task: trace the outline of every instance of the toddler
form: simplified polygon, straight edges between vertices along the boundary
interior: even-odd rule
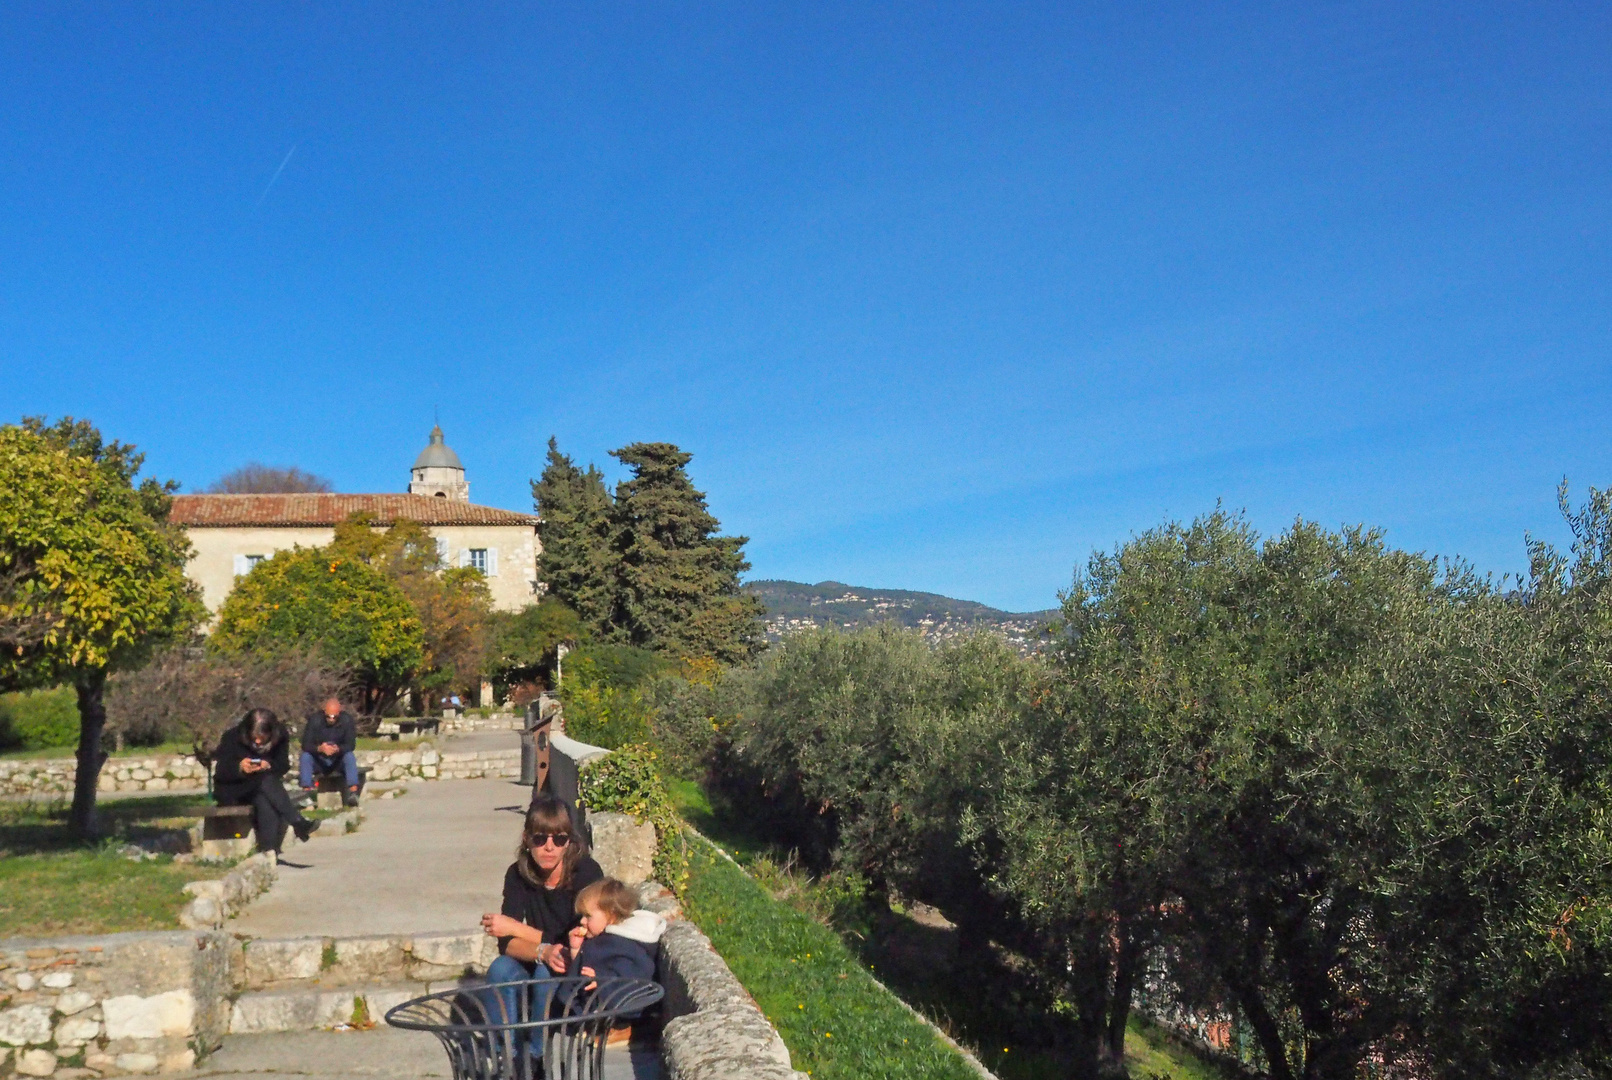
[[[636,891],[615,878],[604,878],[584,888],[576,897],[575,910],[581,917],[581,924],[570,932],[569,943],[578,974],[589,978],[654,978],[657,945],[666,929],[666,920],[656,913],[638,908]],[[591,991],[598,985],[594,982],[584,988]]]

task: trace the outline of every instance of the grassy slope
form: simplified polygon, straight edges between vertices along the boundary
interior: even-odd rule
[[[26,937],[178,928],[177,916],[185,898],[181,889],[188,881],[218,876],[218,869],[175,863],[166,856],[136,863],[117,854],[116,848],[131,838],[190,825],[185,811],[202,803],[195,795],[122,800],[102,803],[101,815],[112,839],[96,846],[75,842],[68,833],[65,807],[22,803],[0,804],[0,937]]]
[[[777,1028],[790,1049],[794,1067],[824,1080],[863,1078],[973,1080],[975,1075],[961,1057],[875,983],[833,931],[772,898],[755,882],[707,846],[696,841],[685,907]]]

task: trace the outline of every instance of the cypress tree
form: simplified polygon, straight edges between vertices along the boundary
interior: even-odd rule
[[[538,532],[542,548],[538,565],[540,580],[547,584],[548,592],[574,609],[589,629],[605,637],[611,637],[610,620],[615,581],[611,543],[611,498],[600,471],[590,464],[584,472],[569,457],[558,452],[556,438],[550,437],[544,473],[531,486],[536,511],[541,517]]]
[[[762,605],[740,591],[739,575],[750,567],[741,551],[748,538],[717,536],[720,523],[708,510],[704,494],[694,488],[685,470],[692,456],[669,443],[634,443],[611,453],[634,473],[618,485],[612,510],[616,584],[611,620],[620,638],[633,645],[685,657],[711,657],[733,663],[752,655],[759,645]]]

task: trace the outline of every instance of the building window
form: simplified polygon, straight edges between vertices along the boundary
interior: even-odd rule
[[[468,565],[481,572],[485,577],[489,572],[487,549],[469,549],[469,556]]]
[[[247,574],[260,563],[269,557],[263,554],[245,554],[234,556],[234,572],[236,576],[242,576]]]

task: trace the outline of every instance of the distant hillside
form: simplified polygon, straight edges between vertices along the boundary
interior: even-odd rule
[[[1024,613],[1009,613],[978,603],[924,592],[856,587],[833,581],[810,584],[777,579],[748,582],[743,589],[763,602],[767,612],[767,639],[774,642],[788,633],[817,626],[858,627],[886,621],[917,629],[933,640],[944,640],[981,627],[996,630],[1021,650],[1034,648],[1046,623],[1058,615],[1057,609]]]

